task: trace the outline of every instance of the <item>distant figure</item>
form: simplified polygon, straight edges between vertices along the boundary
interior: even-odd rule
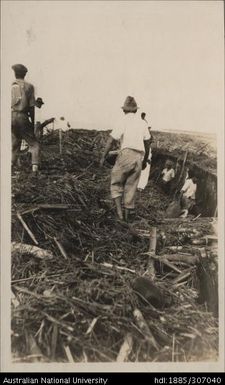
[[[145,121],[148,127],[148,129],[151,136],[150,129],[151,131],[151,126],[149,126],[149,124],[146,118],[146,114],[147,113],[143,112],[141,114],[141,119]]]
[[[118,125],[112,132],[109,137],[100,161],[100,166],[103,166],[106,156],[110,150],[114,141],[118,141],[121,140],[121,148],[111,174],[111,195],[115,202],[118,218],[120,220],[128,221],[129,215],[135,206],[135,197],[138,184],[142,169],[146,167],[149,154],[150,138],[149,132],[145,124],[141,122],[140,116],[136,115],[138,108],[137,103],[133,97],[129,96],[126,99],[122,108],[123,109],[124,115]],[[124,205],[125,212],[123,217],[122,204],[122,197]]]
[[[150,139],[149,156],[148,156],[146,168],[141,171],[141,175],[139,180],[138,187],[137,187],[139,191],[140,191],[144,190],[148,183],[150,174],[151,167],[151,163],[152,155],[151,145],[154,140],[152,134],[151,136],[150,131],[149,129]]]
[[[42,123],[41,111],[40,111],[42,106],[44,103],[42,99],[43,98],[38,97],[35,102],[36,110],[35,115],[35,119],[36,123],[35,124],[35,137],[36,135],[37,139],[41,139],[43,135],[43,131],[46,126],[51,123],[55,120],[55,118],[51,118],[46,120],[43,122]]]
[[[165,168],[163,170],[161,174],[162,178],[161,179],[161,185],[165,192],[166,191],[170,191],[171,183],[175,176],[175,172],[173,167],[173,163],[171,161],[167,160],[165,164]]]
[[[143,112],[141,114],[141,119],[143,120],[148,124],[147,120],[146,119],[146,114],[147,113]]]
[[[28,70],[24,65],[20,64],[12,65],[12,69],[14,70],[16,80],[12,84],[11,106],[12,116],[11,120],[12,138],[12,166],[15,166],[20,152],[21,144],[23,139],[28,143],[30,151],[32,155],[32,171],[36,174],[38,170],[39,156],[39,145],[34,133],[34,116],[35,98],[34,89],[33,85],[25,81],[24,79]]]
[[[193,207],[196,203],[196,198],[197,184],[197,178],[194,176],[185,180],[185,182],[182,188],[180,193],[181,199],[181,207],[184,211],[183,215],[186,216],[187,216],[188,213]]]
[[[64,116],[62,116],[60,117],[55,119],[55,129],[59,129],[60,130],[65,131],[71,128],[71,126],[69,122],[69,121],[66,120]]]
[[[137,187],[139,191],[140,191],[144,190],[148,183],[150,173],[151,165],[151,160],[152,156],[151,147],[149,151],[149,156],[148,156],[146,168],[141,171],[141,175],[139,180],[138,185]]]

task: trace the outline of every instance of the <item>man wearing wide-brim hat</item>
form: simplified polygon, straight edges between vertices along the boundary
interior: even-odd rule
[[[130,210],[133,210],[135,205],[135,196],[139,179],[141,174],[141,170],[145,168],[149,153],[150,135],[146,124],[137,113],[138,107],[134,98],[129,95],[126,99],[122,108],[124,115],[118,125],[111,133],[100,161],[100,165],[104,165],[105,158],[109,151],[114,141],[121,141],[121,148],[111,174],[111,195],[115,202],[117,213],[119,219],[128,221]],[[122,204],[122,198],[125,210],[123,217]]]
[[[11,107],[12,115],[11,119],[12,137],[12,166],[16,165],[20,150],[22,140],[24,139],[29,145],[29,150],[32,156],[32,171],[36,173],[38,171],[39,153],[39,144],[37,139],[34,133],[34,117],[35,99],[34,86],[24,80],[25,77],[28,70],[24,65],[20,64],[12,65],[12,69],[14,70],[16,80],[12,84],[12,92]]]

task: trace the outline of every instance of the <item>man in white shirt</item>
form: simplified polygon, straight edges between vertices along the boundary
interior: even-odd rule
[[[139,180],[138,187],[137,187],[139,191],[140,191],[144,190],[148,183],[150,174],[151,166],[152,154],[151,145],[154,140],[153,136],[150,134],[150,139],[149,156],[148,156],[146,168],[141,171],[141,175]],[[148,127],[149,133],[150,133],[150,127]]]
[[[140,191],[144,190],[148,183],[150,172],[151,166],[151,162],[152,154],[151,149],[150,147],[149,156],[147,160],[147,165],[145,169],[141,171],[141,175],[139,180],[138,185],[137,187],[139,191]]]
[[[161,174],[162,176],[161,184],[164,191],[170,192],[171,184],[171,183],[175,176],[175,172],[173,168],[173,163],[170,161],[166,161],[165,167],[162,172]]]
[[[123,108],[124,115],[116,128],[111,133],[100,161],[101,167],[104,163],[106,156],[111,148],[114,141],[120,141],[121,147],[111,174],[111,195],[115,202],[117,213],[119,220],[124,220],[122,209],[122,197],[125,210],[125,220],[128,221],[129,211],[134,209],[134,204],[135,196],[141,172],[146,166],[149,153],[150,141],[150,135],[145,122],[136,114],[138,108],[135,99],[129,95],[125,100]]]
[[[62,116],[60,117],[55,119],[54,125],[54,129],[57,129],[62,131],[66,131],[70,129],[71,127],[70,122],[66,120],[64,116]]]
[[[172,164],[171,162],[167,162],[166,167],[163,169],[162,174],[162,180],[167,183],[171,181],[175,176],[175,173],[173,167],[172,169]]]
[[[186,179],[184,184],[181,190],[181,204],[183,209],[190,210],[195,204],[196,195],[197,187],[197,178],[193,176],[193,177]]]
[[[151,126],[149,126],[149,124],[146,118],[146,114],[147,113],[143,112],[141,114],[141,119],[145,121],[148,127],[149,131],[151,130]]]

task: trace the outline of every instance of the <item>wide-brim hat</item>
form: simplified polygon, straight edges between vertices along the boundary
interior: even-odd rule
[[[134,98],[131,96],[127,96],[126,101],[125,99],[124,105],[120,108],[122,108],[124,112],[136,112],[139,107],[138,107],[136,102]]]
[[[37,103],[44,104],[44,103],[41,97],[38,97],[36,100]]]
[[[17,73],[22,73],[26,74],[28,71],[28,69],[22,64],[16,64],[12,66],[12,69]]]

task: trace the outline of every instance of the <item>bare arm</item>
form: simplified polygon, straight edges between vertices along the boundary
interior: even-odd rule
[[[32,107],[29,107],[29,114],[33,128],[34,129],[35,114],[35,109],[32,105]]]
[[[40,127],[43,128],[47,126],[47,125],[55,120],[55,118],[51,118],[44,121],[44,122],[40,124]]]
[[[100,165],[103,166],[105,159],[112,146],[112,145],[115,140],[112,136],[109,136],[109,137],[106,143],[105,148],[102,154],[100,162]]]
[[[33,128],[34,131],[35,125],[35,92],[34,87],[31,83],[29,86],[28,104],[29,108],[28,111],[31,121]]]

